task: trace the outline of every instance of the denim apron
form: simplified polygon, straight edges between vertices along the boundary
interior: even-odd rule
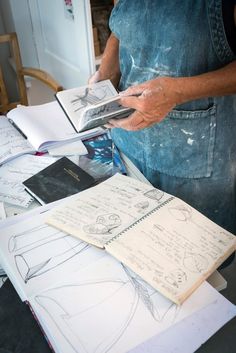
[[[178,106],[160,123],[136,132],[132,132],[121,129],[112,129],[112,137],[117,147],[134,162],[139,169],[154,186],[183,199],[215,222],[232,232],[236,235],[236,96],[214,97],[192,101]],[[119,89],[123,90],[132,85],[161,76],[170,76],[175,77],[196,75],[221,68],[235,59],[226,38],[222,16],[221,0],[177,0],[173,1],[159,0],[119,0],[110,17],[110,28],[120,42],[120,60],[121,76]]]

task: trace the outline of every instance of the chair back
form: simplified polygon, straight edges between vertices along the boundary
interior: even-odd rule
[[[14,108],[19,104],[24,105],[28,105],[27,90],[24,77],[27,76],[32,77],[39,80],[51,88],[55,92],[63,90],[63,87],[52,77],[46,71],[36,68],[31,68],[23,67],[21,57],[17,34],[14,32],[12,33],[0,35],[0,44],[8,43],[12,62],[12,66],[14,67],[16,75],[16,82],[18,90],[19,101],[15,102],[10,102],[5,82],[2,68],[0,67],[0,114],[6,114],[10,110]]]
[[[0,112],[5,113],[15,107],[19,104],[28,105],[26,85],[24,80],[24,76],[22,68],[22,64],[19,46],[17,37],[16,33],[11,33],[7,34],[0,35],[0,44],[4,43],[8,43],[12,59],[15,67],[16,77],[17,89],[18,87],[19,101],[17,102],[9,102],[9,100],[6,85],[4,79],[3,71],[0,66]]]

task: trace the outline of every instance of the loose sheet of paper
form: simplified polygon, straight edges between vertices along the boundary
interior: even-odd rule
[[[236,306],[230,302],[220,294],[215,293],[216,299],[214,302],[190,316],[181,321],[160,334],[154,336],[149,340],[136,347],[128,352],[126,353],[193,353],[222,327],[229,321],[236,316]]]
[[[26,192],[22,182],[26,179],[30,177],[51,164],[58,159],[51,157],[36,156],[30,155],[24,155],[3,165],[0,169],[0,200],[11,204],[27,208],[34,199]]]
[[[98,261],[62,280],[45,291],[40,292],[30,299],[30,304],[37,313],[44,328],[50,338],[56,353],[88,353],[97,352],[124,353],[154,336],[159,334],[183,319],[189,317],[196,312],[214,302],[219,295],[206,282],[179,308],[148,285],[140,278],[114,259],[107,255]]]
[[[57,230],[45,224],[46,211],[40,207],[30,217],[22,218],[23,220],[15,223],[6,227],[1,228],[0,245],[0,254],[4,267],[10,278],[16,287],[22,299],[26,299],[43,288],[47,288],[51,283],[59,281],[63,278],[63,272],[66,278],[71,273],[95,261],[104,255],[104,251],[90,246],[82,241]]]

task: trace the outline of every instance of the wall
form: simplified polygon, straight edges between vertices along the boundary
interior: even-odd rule
[[[8,93],[9,96],[11,100],[17,100],[18,95],[17,90],[17,88],[15,82],[15,73],[9,63],[9,58],[10,54],[8,46],[4,44],[0,44],[0,64],[2,68],[4,74],[4,78]],[[0,34],[4,34],[8,32],[14,31],[14,26],[11,14],[10,6],[9,1],[5,0],[0,0]]]

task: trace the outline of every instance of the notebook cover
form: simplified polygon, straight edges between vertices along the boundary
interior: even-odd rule
[[[70,160],[67,157],[63,157],[44,169],[33,176],[24,181],[23,184],[28,192],[38,200],[42,204],[46,204],[63,198],[74,194],[79,192],[92,186],[95,182],[94,178]]]

